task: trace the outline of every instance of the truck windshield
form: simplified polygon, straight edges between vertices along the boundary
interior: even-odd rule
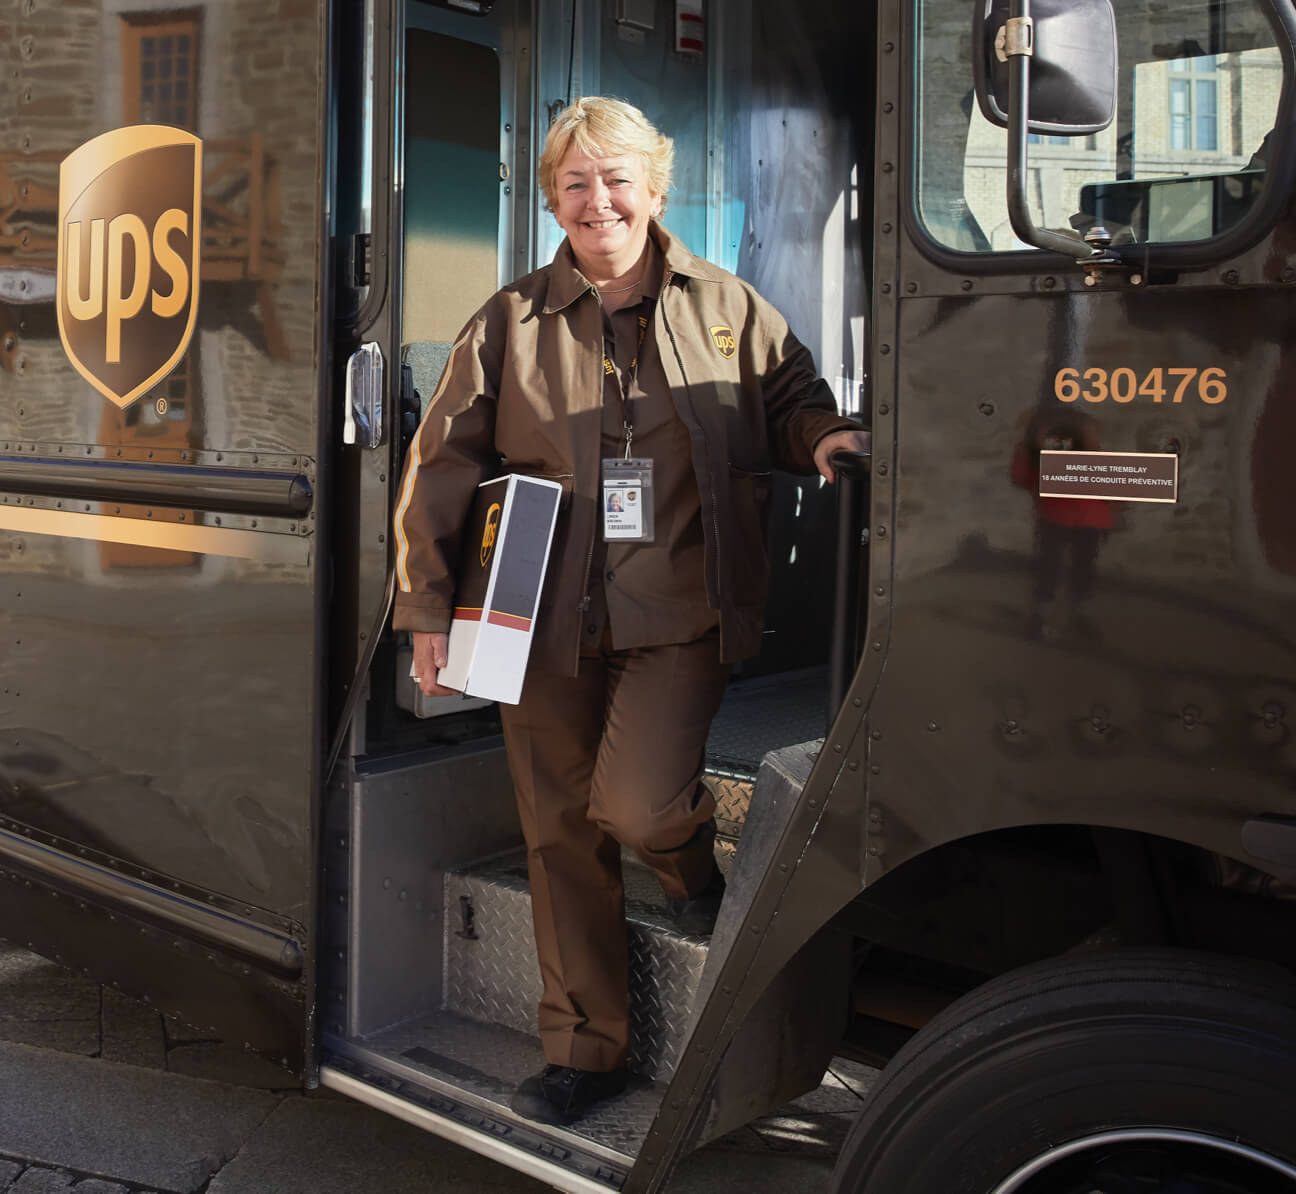
[[[1264,6],[1256,1],[1141,0],[1116,6],[1120,54],[1116,119],[1103,133],[1075,138],[1031,134],[1027,191],[1036,222],[1048,228],[1080,231],[1100,222],[1122,243],[1202,241],[1241,221],[1259,194],[1284,80],[1284,63]],[[1012,234],[1005,199],[1007,133],[983,119],[972,91],[971,18],[964,0],[923,0],[919,5],[917,81],[916,207],[920,223],[939,245],[964,252],[989,253],[1031,248]]]

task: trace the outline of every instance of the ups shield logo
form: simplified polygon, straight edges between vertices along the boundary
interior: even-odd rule
[[[60,336],[67,355],[79,373],[108,399],[124,408],[168,375],[183,357],[195,325],[198,303],[202,157],[202,141],[187,132],[165,126],[141,125],[112,130],[75,149],[60,166],[56,305]]]
[[[731,359],[736,353],[736,339],[731,328],[724,325],[711,326],[709,330],[716,348],[725,359]]]

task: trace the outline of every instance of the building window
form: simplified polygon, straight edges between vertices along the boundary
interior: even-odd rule
[[[124,114],[126,123],[161,123],[197,132],[197,111],[198,15],[169,13],[164,17],[152,17],[143,14],[124,17],[122,31],[123,60]]]
[[[1063,135],[1028,133],[1028,144],[1061,147],[1079,150],[1092,150],[1096,148],[1096,137],[1092,135],[1073,137]]]
[[[1214,151],[1218,149],[1218,84],[1216,55],[1207,55],[1188,59],[1180,59],[1170,64],[1169,90],[1170,110],[1170,148],[1174,150]]]

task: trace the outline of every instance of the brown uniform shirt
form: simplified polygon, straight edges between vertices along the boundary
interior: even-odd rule
[[[633,435],[631,455],[652,460],[655,531],[652,543],[604,541],[600,532],[590,570],[589,606],[582,636],[582,651],[597,649],[606,628],[614,650],[692,642],[718,625],[718,611],[708,606],[705,583],[705,551],[698,486],[691,462],[690,436],[674,405],[651,329],[664,272],[661,253],[653,244],[649,265],[632,300],[613,313],[603,312],[605,339],[616,375],[605,379],[600,448],[603,458],[624,456],[624,395],[629,404]],[[648,319],[648,333],[641,335],[640,317]]]

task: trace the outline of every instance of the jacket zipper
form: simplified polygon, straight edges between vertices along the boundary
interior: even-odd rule
[[[712,504],[711,518],[713,547],[712,559],[717,607],[722,609],[724,598],[720,591],[720,538],[718,518],[718,503],[714,481],[714,470],[712,456],[703,423],[697,415],[684,363],[663,301],[659,305],[665,328],[682,375],[694,424],[703,438],[707,461],[708,483]],[[664,299],[673,278],[672,272],[667,268],[661,292]]]

